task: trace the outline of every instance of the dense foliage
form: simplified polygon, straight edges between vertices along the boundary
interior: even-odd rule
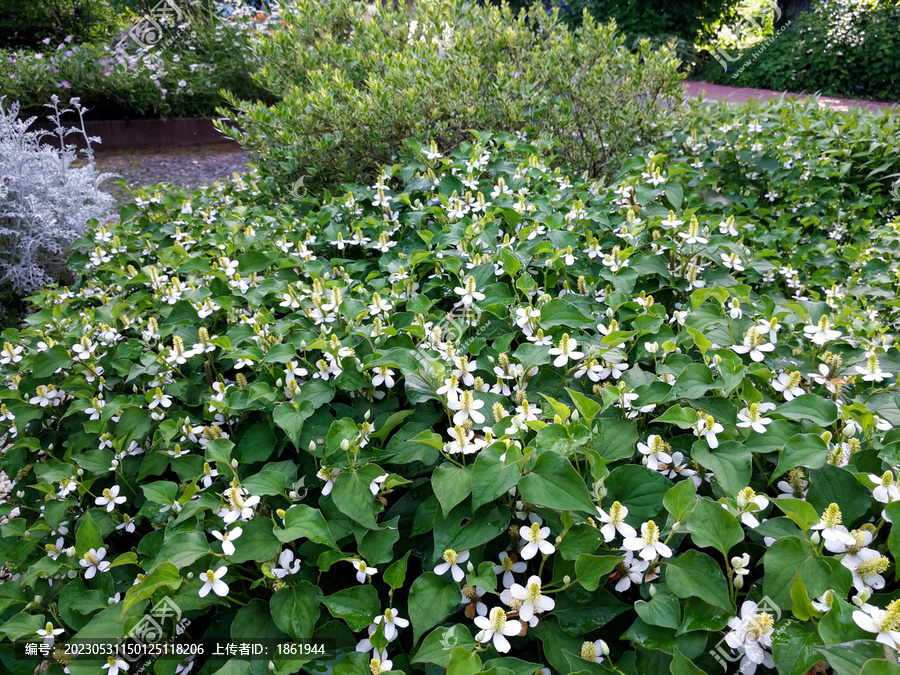
[[[65,265],[73,242],[84,235],[89,222],[106,221],[113,199],[100,186],[109,176],[95,170],[92,154],[81,116],[83,110],[75,99],[73,108],[63,108],[54,96],[49,117],[58,149],[42,143],[43,133],[31,128],[34,119],[19,120],[17,103],[7,106],[0,96],[0,319],[7,320],[9,310],[16,311],[22,298],[50,283],[67,283],[76,277]],[[80,153],[71,145],[73,133],[87,146],[87,163],[77,168],[72,166]]]
[[[260,65],[249,46],[256,33],[271,31],[280,23],[276,12],[256,10],[250,3],[236,3],[227,7],[198,0],[179,4],[180,22],[173,15],[162,21],[161,42],[139,47],[128,41],[123,45],[125,56],[114,51],[119,40],[79,43],[70,34],[57,40],[44,39],[45,48],[37,50],[0,50],[0,59],[8,68],[0,78],[0,93],[20,103],[23,115],[40,111],[52,91],[65,101],[76,96],[88,110],[88,119],[119,119],[165,117],[210,117],[224,102],[220,92],[226,88],[234,98],[272,103],[277,96],[256,86],[249,75]]]
[[[415,19],[403,12],[370,13],[355,0],[336,0],[328,3],[300,0],[283,10],[284,28],[262,37],[253,45],[262,68],[255,78],[261,85],[283,97],[273,106],[229,99],[238,112],[231,117],[242,129],[227,132],[257,154],[261,171],[288,186],[302,179],[307,187],[339,188],[342,181],[367,181],[375,177],[383,163],[392,163],[405,138],[435,141],[441,153],[461,143],[473,128],[551,137],[558,142],[558,158],[573,170],[599,173],[613,159],[657,135],[659,125],[674,116],[681,94],[676,60],[670,49],[652,50],[646,41],[632,54],[613,25],[596,24],[589,16],[575,32],[544,11],[515,15],[509,7],[484,7],[454,0],[435,0],[417,4]]]
[[[704,79],[734,86],[756,87],[804,93],[820,93],[824,95],[891,101],[900,100],[900,80],[897,76],[896,65],[900,59],[900,4],[895,0],[817,0],[809,10],[798,14],[787,28],[761,50],[759,45],[730,54],[727,72],[717,61],[713,61],[698,75]]]
[[[125,8],[116,6],[106,0],[0,0],[0,48],[39,48],[41,39],[47,36],[59,41],[70,35],[80,42],[96,40],[104,41],[121,26],[122,22],[133,15]]]
[[[629,160],[611,185],[549,169],[546,145],[487,133],[449,153],[413,143],[414,161],[388,167],[373,185],[353,187],[340,197],[274,203],[268,184],[251,178],[185,196],[173,190],[147,194],[117,224],[92,230],[73,261],[84,270],[76,286],[39,292],[27,329],[3,332],[1,411],[7,444],[0,466],[15,483],[13,502],[0,508],[0,549],[10,579],[0,586],[0,632],[13,639],[43,635],[55,640],[122,635],[165,596],[181,608],[189,639],[275,635],[333,640],[332,672],[573,673],[715,673],[729,659],[746,671],[802,674],[824,661],[839,675],[892,672],[900,620],[897,579],[900,443],[896,388],[900,225],[889,181],[863,178],[878,149],[839,156],[816,127],[834,121],[852,138],[888,118],[848,117],[795,105],[740,109],[697,106],[695,123]],[[155,673],[293,673],[303,659],[258,662],[235,657],[229,663],[157,661]],[[67,666],[73,675],[99,672],[100,661],[81,658]],[[1,646],[0,659],[15,674],[34,670]]]

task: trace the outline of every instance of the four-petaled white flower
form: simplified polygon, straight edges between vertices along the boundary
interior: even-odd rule
[[[488,617],[478,616],[474,618],[475,625],[481,629],[474,638],[479,642],[486,643],[491,640],[496,650],[501,653],[506,653],[512,648],[506,637],[517,635],[522,631],[521,621],[507,619],[506,611],[500,607],[495,607],[490,612]]]
[[[498,575],[503,574],[502,581],[504,588],[508,588],[513,585],[514,581],[513,573],[522,573],[528,568],[525,562],[515,562],[506,551],[499,555],[500,565],[493,565],[493,572]]]
[[[378,572],[376,567],[367,565],[363,560],[354,559],[350,561],[353,565],[357,572],[356,576],[358,583],[365,583],[368,577],[372,576]]]
[[[317,477],[326,481],[326,482],[322,489],[322,495],[327,496],[332,490],[334,485],[334,481],[337,475],[341,473],[341,469],[337,469],[321,468],[316,474]]]
[[[271,571],[273,575],[280,579],[290,575],[296,574],[300,569],[302,563],[298,557],[295,561],[295,554],[289,549],[285,549],[280,554],[278,559],[279,567],[273,567]]]
[[[532,575],[527,581],[525,586],[513,583],[509,590],[511,597],[521,601],[518,611],[519,617],[524,621],[529,622],[535,614],[552,610],[555,606],[555,600],[541,593],[541,579],[536,575]]]
[[[242,527],[236,527],[231,530],[223,533],[219,531],[212,531],[211,534],[217,539],[222,542],[222,550],[225,555],[234,555],[235,552],[235,548],[232,542],[240,537],[242,533]]]
[[[760,612],[757,603],[750,601],[746,601],[742,604],[740,617],[734,617],[729,620],[727,625],[731,630],[725,637],[726,644],[733,649],[738,650],[742,655],[740,672],[752,674],[760,664],[768,668],[774,668],[774,661],[770,653],[765,650],[771,647],[771,641],[775,618],[767,612]]]
[[[199,591],[199,597],[206,597],[212,590],[218,597],[223,597],[227,596],[229,589],[228,584],[221,580],[227,572],[227,566],[222,566],[215,571],[209,570],[200,577],[204,582]]]
[[[852,613],[853,620],[859,627],[868,632],[877,634],[876,641],[896,650],[900,650],[900,600],[895,599],[889,603],[885,609],[881,609],[868,604],[863,605],[862,610],[857,610]]]
[[[763,403],[753,403],[741,410],[737,416],[739,420],[737,424],[737,428],[749,428],[758,433],[765,433],[767,425],[772,423],[772,418],[766,417],[762,414],[776,409],[775,403],[765,402]]]
[[[95,504],[98,506],[106,506],[107,513],[115,510],[116,505],[127,502],[127,497],[119,495],[120,489],[119,485],[114,485],[110,488],[107,488],[102,491],[101,496],[95,499]]]
[[[749,354],[751,358],[754,362],[762,362],[765,358],[765,354],[774,350],[776,346],[766,341],[764,334],[760,332],[759,328],[755,326],[751,326],[747,331],[744,337],[741,345],[736,345],[732,346],[732,350],[739,354]]]
[[[817,323],[804,326],[803,330],[807,337],[813,341],[817,345],[822,346],[829,342],[842,337],[842,332],[831,328],[828,316],[823,314]]]
[[[599,520],[605,524],[599,530],[604,537],[604,541],[608,543],[614,539],[617,531],[622,536],[626,538],[636,536],[636,530],[630,525],[625,522],[628,512],[627,507],[623,506],[620,502],[616,501],[612,505],[608,514],[598,507]]]
[[[400,629],[409,626],[409,620],[400,617],[394,609],[388,607],[383,615],[377,616],[373,622],[377,625],[384,622],[384,637],[389,641],[393,641],[398,635]]]
[[[584,353],[577,350],[577,342],[574,338],[570,338],[568,334],[564,332],[557,346],[549,349],[549,355],[557,357],[552,364],[556,367],[562,367],[566,365],[569,360],[577,361],[583,357]]]
[[[117,656],[109,656],[106,663],[101,668],[108,671],[106,675],[119,675],[120,672],[127,672],[129,668],[128,662]]]
[[[461,582],[465,576],[465,573],[459,565],[459,564],[467,561],[469,557],[469,552],[465,551],[458,553],[451,549],[447,549],[442,553],[443,562],[435,566],[434,572],[439,575],[443,575],[449,570],[455,582]]]
[[[672,551],[666,544],[659,541],[659,529],[657,524],[651,520],[644,523],[641,527],[641,537],[626,537],[623,542],[623,548],[637,553],[644,560],[651,561],[658,557],[671,557]]]
[[[106,549],[102,547],[98,549],[91,549],[87,551],[79,562],[80,565],[85,568],[85,578],[90,579],[94,577],[98,571],[102,573],[107,571],[111,566],[111,562],[103,560],[106,554]]]
[[[537,523],[533,523],[530,527],[522,526],[520,529],[520,535],[527,543],[521,548],[521,557],[525,560],[529,560],[537,555],[538,551],[544,555],[550,555],[555,551],[555,547],[547,539],[551,533],[550,527],[542,527]]]

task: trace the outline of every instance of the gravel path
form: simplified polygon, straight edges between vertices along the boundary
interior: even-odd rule
[[[106,151],[98,150],[95,155],[96,165],[100,171],[113,173],[119,176],[106,184],[106,189],[113,193],[121,202],[129,201],[127,191],[111,183],[123,177],[130,188],[159,183],[169,183],[177,187],[192,189],[212,183],[221,178],[230,178],[234,172],[242,173],[248,170],[249,154],[233,143],[218,143],[212,145],[190,146],[150,150]]]

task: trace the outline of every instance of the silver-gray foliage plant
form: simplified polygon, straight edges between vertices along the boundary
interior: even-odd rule
[[[114,198],[100,189],[100,185],[112,175],[96,171],[91,143],[100,139],[86,135],[83,116],[84,110],[76,97],[71,100],[71,108],[60,108],[58,96],[53,96],[48,118],[54,127],[52,131],[43,131],[30,128],[37,118],[18,119],[19,104],[13,101],[6,110],[0,96],[0,288],[10,288],[15,295],[26,296],[51,283],[63,282],[66,277],[66,264],[72,243],[83,235],[89,220],[107,221]],[[65,141],[70,134],[81,134],[86,142],[86,166],[72,167],[79,154],[77,148]],[[77,126],[65,126],[61,118],[70,111],[78,115]],[[55,136],[61,149],[40,143],[45,135]]]

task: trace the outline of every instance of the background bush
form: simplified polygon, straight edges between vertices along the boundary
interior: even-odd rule
[[[711,61],[698,75],[701,79],[736,86],[765,88],[803,93],[820,93],[824,95],[892,101],[900,100],[900,77],[897,73],[897,64],[900,60],[900,4],[893,0],[817,0],[808,11],[797,14],[790,26],[757,55],[758,47],[751,47],[741,52],[732,52],[732,58],[740,53],[740,58],[730,63],[727,73],[717,61]]]
[[[78,43],[107,39],[125,24],[132,15],[125,7],[117,7],[105,0],[0,0],[0,47],[11,48],[39,48],[42,40],[47,37],[58,42],[70,35]]]
[[[303,176],[307,185],[329,186],[370,177],[382,163],[390,163],[406,138],[434,141],[442,152],[460,143],[474,127],[552,136],[559,144],[559,159],[575,170],[598,174],[613,157],[658,133],[658,125],[675,114],[681,95],[676,60],[669,49],[654,51],[644,42],[634,54],[625,49],[614,24],[601,25],[588,16],[574,32],[543,10],[515,16],[509,7],[486,7],[443,0],[418,4],[414,20],[401,11],[365,17],[363,4],[349,0],[324,3],[301,0],[285,11],[285,28],[260,37],[253,45],[262,67],[255,80],[283,99],[273,106],[227,99],[239,112],[231,116],[244,130],[227,132],[258,155],[261,172],[289,185]]]

